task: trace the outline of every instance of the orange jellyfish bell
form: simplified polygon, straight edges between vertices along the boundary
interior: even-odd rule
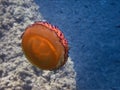
[[[66,62],[68,58],[68,43],[63,34],[58,28],[46,22],[39,21],[27,27],[25,31],[22,36],[22,48],[25,55],[30,62],[34,65],[40,68],[40,69],[47,70],[53,70],[58,68],[64,65]]]

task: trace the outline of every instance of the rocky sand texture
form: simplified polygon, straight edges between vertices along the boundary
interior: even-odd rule
[[[24,31],[27,26],[27,25],[31,24],[35,21],[44,20],[38,10],[39,7],[35,4],[33,0],[0,0],[0,90],[75,90],[76,88],[76,83],[75,78],[76,74],[73,68],[73,64],[74,65],[70,58],[69,57],[68,61],[63,67],[56,71],[44,71],[37,68],[32,65],[29,62],[25,57],[21,49],[21,35]]]

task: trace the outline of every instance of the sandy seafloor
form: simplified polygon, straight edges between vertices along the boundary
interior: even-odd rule
[[[46,20],[60,27],[62,31],[63,31],[69,42],[71,48],[70,50],[70,54],[69,54],[72,59],[74,63],[74,68],[76,72],[76,82],[77,90],[120,90],[120,0],[35,0],[40,7],[40,11]]]
[[[70,57],[69,58],[66,64],[61,68],[55,71],[44,71],[37,68],[32,65],[31,64],[25,57],[22,51],[21,46],[21,38],[20,38],[25,29],[28,25],[33,23],[35,21],[45,21],[44,17],[43,17],[39,11],[39,6],[35,4],[36,3],[32,0],[0,0],[0,90],[76,90],[76,83],[75,76],[76,78],[76,73],[73,67],[74,67],[74,64]]]

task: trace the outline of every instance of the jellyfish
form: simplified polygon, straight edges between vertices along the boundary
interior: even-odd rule
[[[69,52],[68,42],[61,31],[60,32],[59,28],[46,22],[40,21],[38,21],[30,25],[26,28],[24,33],[22,34],[21,39],[22,37],[22,41],[21,43],[22,49],[25,55],[28,60],[29,61],[35,66],[36,66],[41,69],[44,70],[55,70],[63,66],[66,62],[68,58],[68,50]]]

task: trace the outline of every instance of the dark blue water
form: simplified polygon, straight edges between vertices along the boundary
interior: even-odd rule
[[[71,47],[69,55],[72,59],[74,63],[75,67],[74,65],[75,70],[77,73],[76,82],[77,80],[77,90],[104,90],[120,90],[120,0],[35,0],[36,2],[40,7],[40,11],[44,18],[49,22],[57,26],[62,30],[69,42],[70,47]]]

